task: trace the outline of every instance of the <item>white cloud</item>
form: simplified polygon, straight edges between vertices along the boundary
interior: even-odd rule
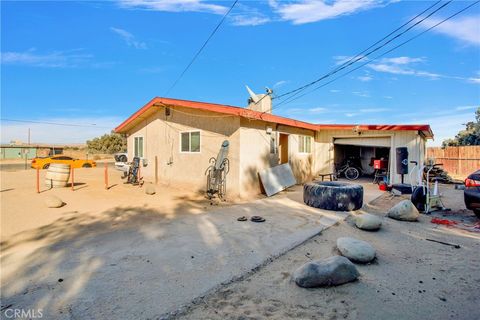
[[[476,106],[472,105],[473,106],[459,106],[454,109],[456,110],[467,110],[479,108],[480,106]]]
[[[336,89],[331,89],[330,92],[333,93],[337,93],[341,91],[337,89]]]
[[[145,43],[143,42],[137,41],[134,35],[127,31],[123,29],[113,27],[109,27],[111,31],[117,34],[125,41],[127,45],[133,47],[137,49],[146,49],[147,47]]]
[[[471,77],[467,79],[467,81],[473,83],[480,84],[480,78]]]
[[[81,124],[86,126],[65,126],[37,123],[26,123],[2,121],[1,130],[1,143],[8,143],[13,140],[28,141],[28,129],[30,129],[32,143],[53,143],[57,144],[66,143],[84,143],[88,140],[101,135],[108,133],[121,123],[124,119],[117,117],[100,117],[70,118],[60,118],[36,119],[36,121],[45,122],[69,124]]]
[[[404,56],[400,56],[402,57],[384,58],[380,60],[384,63],[390,63],[399,65],[403,65],[415,63],[419,62],[423,62],[426,60],[423,58],[415,58]]]
[[[261,25],[266,23],[270,21],[271,20],[267,17],[263,16],[250,16],[246,14],[241,14],[237,15],[232,15],[229,19],[233,25],[238,26],[252,26]]]
[[[282,86],[287,83],[289,82],[285,80],[279,80],[281,81],[277,81],[272,87],[272,89],[274,89]]]
[[[24,52],[1,52],[1,60],[2,64],[25,65],[39,67],[56,68],[77,67],[91,61],[94,55],[82,53],[83,49],[78,49],[66,51],[55,51],[47,53],[37,53],[35,49],[30,49]]]
[[[356,1],[348,0],[336,0],[331,1],[321,0],[305,0],[294,2],[281,3],[271,0],[269,3],[273,10],[278,14],[279,14],[282,20],[290,21],[294,24],[302,24],[315,22],[323,20],[332,19],[341,16],[352,14],[377,7],[385,3],[384,1],[372,0],[360,0]]]
[[[234,9],[230,14],[228,18],[231,24],[237,26],[255,26],[264,24],[272,20],[257,8],[245,5],[239,2]]]
[[[313,108],[309,109],[310,112],[315,113],[322,113],[327,111],[327,108],[321,107],[315,107],[317,108]]]
[[[437,33],[446,35],[462,42],[463,43],[471,45],[480,46],[480,14],[475,16],[469,16],[461,17],[451,20],[449,20],[435,27],[432,31]],[[427,20],[421,25],[425,28],[429,28],[443,20],[443,18],[431,18]]]
[[[366,76],[361,76],[357,77],[357,79],[363,82],[368,82],[372,80],[374,78],[368,75],[364,75]]]
[[[367,108],[363,109],[360,109],[360,112],[363,113],[378,113],[388,111],[388,109],[384,108]]]
[[[373,63],[369,65],[370,68],[378,72],[390,73],[400,75],[409,75],[421,77],[426,77],[434,80],[445,76],[439,74],[426,71],[418,70],[415,69],[411,66],[418,63],[423,63],[427,60],[424,58],[417,58],[413,57],[401,56],[402,57],[383,58],[377,63]]]
[[[228,9],[227,7],[215,4],[207,3],[201,0],[119,0],[118,2],[120,6],[124,8],[128,8],[150,10],[158,11],[175,12],[203,12],[222,15],[226,13]]]
[[[358,113],[345,113],[345,116],[348,117],[353,117],[358,115]]]
[[[366,98],[370,97],[370,96],[369,92],[365,91],[353,91],[352,93],[357,96]]]

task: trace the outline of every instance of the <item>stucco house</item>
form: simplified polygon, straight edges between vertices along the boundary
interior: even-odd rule
[[[114,131],[127,135],[128,155],[130,160],[134,155],[146,159],[146,166],[141,168],[142,176],[151,181],[158,180],[159,183],[186,187],[198,190],[205,190],[206,179],[205,172],[209,164],[209,159],[216,156],[223,141],[228,140],[230,144],[228,156],[230,163],[230,170],[227,177],[227,195],[244,197],[261,192],[261,188],[258,176],[259,170],[289,162],[298,183],[310,180],[317,174],[333,172],[333,165],[352,153],[360,153],[363,168],[369,169],[368,162],[371,157],[388,157],[390,164],[390,181],[400,182],[400,175],[396,174],[395,161],[395,147],[408,147],[409,160],[424,162],[426,140],[434,137],[429,125],[347,125],[313,124],[271,114],[271,97],[267,95],[259,95],[256,103],[251,100],[247,108],[217,104],[157,97],[153,99],[118,126]]]

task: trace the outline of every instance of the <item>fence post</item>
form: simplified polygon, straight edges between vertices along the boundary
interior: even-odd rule
[[[71,190],[74,191],[74,168],[72,165],[71,170]]]
[[[37,193],[40,193],[39,180],[39,173],[40,169],[38,166],[36,169],[36,187]]]
[[[105,185],[105,189],[108,190],[108,163],[106,162],[105,161],[104,177]]]
[[[158,158],[159,157],[155,156],[155,184],[158,184]]]

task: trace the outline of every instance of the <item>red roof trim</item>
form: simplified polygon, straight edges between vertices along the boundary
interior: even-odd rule
[[[315,131],[320,130],[352,130],[356,128],[360,130],[395,131],[399,131],[403,130],[410,131],[421,131],[429,138],[433,137],[433,133],[429,125],[420,124],[404,125],[364,125],[342,124],[314,124],[274,115],[271,114],[233,106],[209,103],[185,100],[156,97],[151,100],[140,109],[115,128],[115,132],[121,132],[132,122],[148,110],[158,104],[173,106],[185,107],[200,110],[204,110],[237,116],[252,119],[259,120],[300,128],[307,129]]]
[[[244,108],[225,105],[216,104],[192,101],[157,97],[153,99],[127,119],[117,127],[115,128],[115,132],[120,132],[129,124],[145,112],[156,104],[163,104],[171,106],[175,106],[184,107],[201,110],[205,110],[224,114],[228,114],[241,117],[286,125],[316,131],[317,129],[317,125],[278,116],[268,113],[260,112]]]

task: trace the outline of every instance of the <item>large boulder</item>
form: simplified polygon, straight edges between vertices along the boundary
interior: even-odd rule
[[[367,213],[362,213],[364,214],[357,215],[355,218],[355,223],[356,227],[363,230],[374,231],[380,229],[380,228],[382,224],[382,219],[379,217],[375,215]]]
[[[334,286],[339,285],[356,280],[358,278],[359,274],[354,264],[346,258],[341,256],[333,256],[326,259],[312,261],[305,264],[296,270],[293,275],[293,279],[298,286],[308,288],[326,286]]]
[[[376,253],[374,248],[368,243],[364,241],[349,237],[342,237],[337,239],[337,247],[341,254],[353,262],[366,263],[372,261],[375,257]]]
[[[419,212],[412,202],[409,200],[403,200],[391,208],[388,212],[388,216],[393,219],[404,221],[417,221],[419,216]]]
[[[49,208],[58,208],[63,206],[64,204],[64,203],[61,199],[56,196],[52,195],[48,195],[44,200],[45,205]]]
[[[146,185],[145,189],[145,193],[148,195],[152,195],[156,193],[155,186],[151,184],[147,184],[149,185]]]

